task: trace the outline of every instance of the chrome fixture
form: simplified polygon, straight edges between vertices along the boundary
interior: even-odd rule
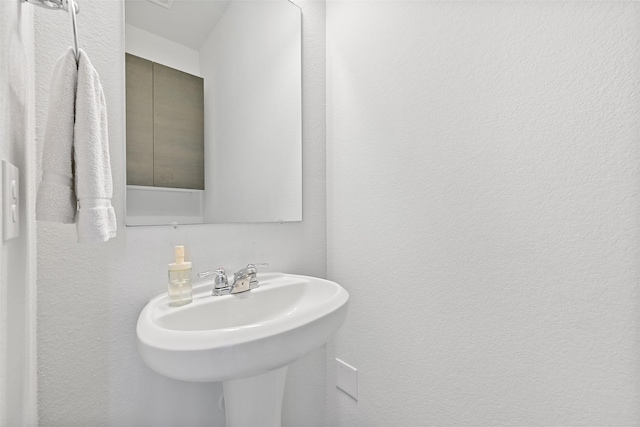
[[[69,7],[68,1],[62,0],[22,0],[35,5],[43,7],[50,9],[62,9],[68,11],[68,5]],[[75,13],[79,13],[79,5],[74,1]]]
[[[24,2],[52,10],[63,10],[68,12],[70,19],[70,24],[73,41],[73,45],[76,61],[77,63],[79,59],[79,46],[77,25],[76,18],[76,14],[78,14],[80,10],[78,3],[74,0],[21,0]]]
[[[268,267],[268,263],[263,263],[259,264],[249,264],[244,268],[234,274],[232,283],[230,284],[224,268],[219,268],[214,270],[198,273],[199,278],[204,278],[214,274],[216,274],[214,281],[214,287],[212,293],[213,296],[219,296],[244,292],[256,288],[260,286],[257,276],[257,268]]]

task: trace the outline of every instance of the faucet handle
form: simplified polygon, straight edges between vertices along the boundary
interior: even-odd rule
[[[266,263],[260,263],[256,264],[254,263],[250,263],[246,265],[248,266],[242,268],[235,273],[235,276],[239,277],[240,276],[250,276],[248,275],[255,276],[256,273],[257,275],[257,269],[260,268],[266,267],[269,265]]]
[[[214,281],[215,285],[214,288],[219,289],[228,287],[228,279],[224,268],[217,268],[219,269],[198,273],[198,276],[201,278],[207,277],[211,275],[216,274]]]
[[[202,278],[207,277],[211,275],[216,274],[214,281],[214,285],[212,293],[215,296],[224,295],[230,292],[231,289],[228,283],[228,278],[224,269],[222,268],[217,268],[219,269],[198,273],[198,276]]]
[[[211,275],[219,273],[221,270],[224,274],[224,269],[220,268],[219,269],[213,270],[197,273],[198,277],[203,278],[207,277]]]
[[[223,268],[220,268],[214,271],[217,275],[214,281],[215,285],[214,288],[217,289],[227,288],[228,286],[228,279],[225,271]]]
[[[256,276],[257,274],[257,269],[267,267],[269,263],[258,263],[256,264],[248,264],[244,270],[249,277],[249,289],[253,289],[260,286],[259,282]]]
[[[251,263],[247,265],[246,269],[249,273],[250,270],[256,270],[251,272],[255,273],[253,274],[257,273],[257,268],[264,268],[268,267],[268,263]]]

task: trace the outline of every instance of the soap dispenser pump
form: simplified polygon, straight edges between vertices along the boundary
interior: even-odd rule
[[[192,285],[191,281],[192,267],[192,262],[184,262],[184,246],[175,246],[175,263],[168,264],[168,273],[169,277],[168,288],[169,306],[181,306],[189,303],[193,301],[192,292]]]

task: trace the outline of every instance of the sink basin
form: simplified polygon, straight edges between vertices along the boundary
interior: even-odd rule
[[[166,293],[152,299],[143,309],[137,322],[138,350],[145,363],[153,370],[165,376],[179,380],[200,382],[227,381],[256,376],[284,367],[327,342],[346,319],[349,296],[348,292],[338,284],[327,280],[304,276],[276,273],[258,274],[260,287],[244,293],[222,296],[211,296],[212,285],[194,287],[194,302],[180,307],[169,307]]]

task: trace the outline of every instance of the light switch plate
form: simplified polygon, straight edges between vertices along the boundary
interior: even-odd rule
[[[356,400],[358,400],[358,384],[357,369],[336,358],[336,386]]]
[[[2,160],[2,178],[3,222],[3,239],[4,241],[19,237],[19,172],[18,168],[5,160]]]

